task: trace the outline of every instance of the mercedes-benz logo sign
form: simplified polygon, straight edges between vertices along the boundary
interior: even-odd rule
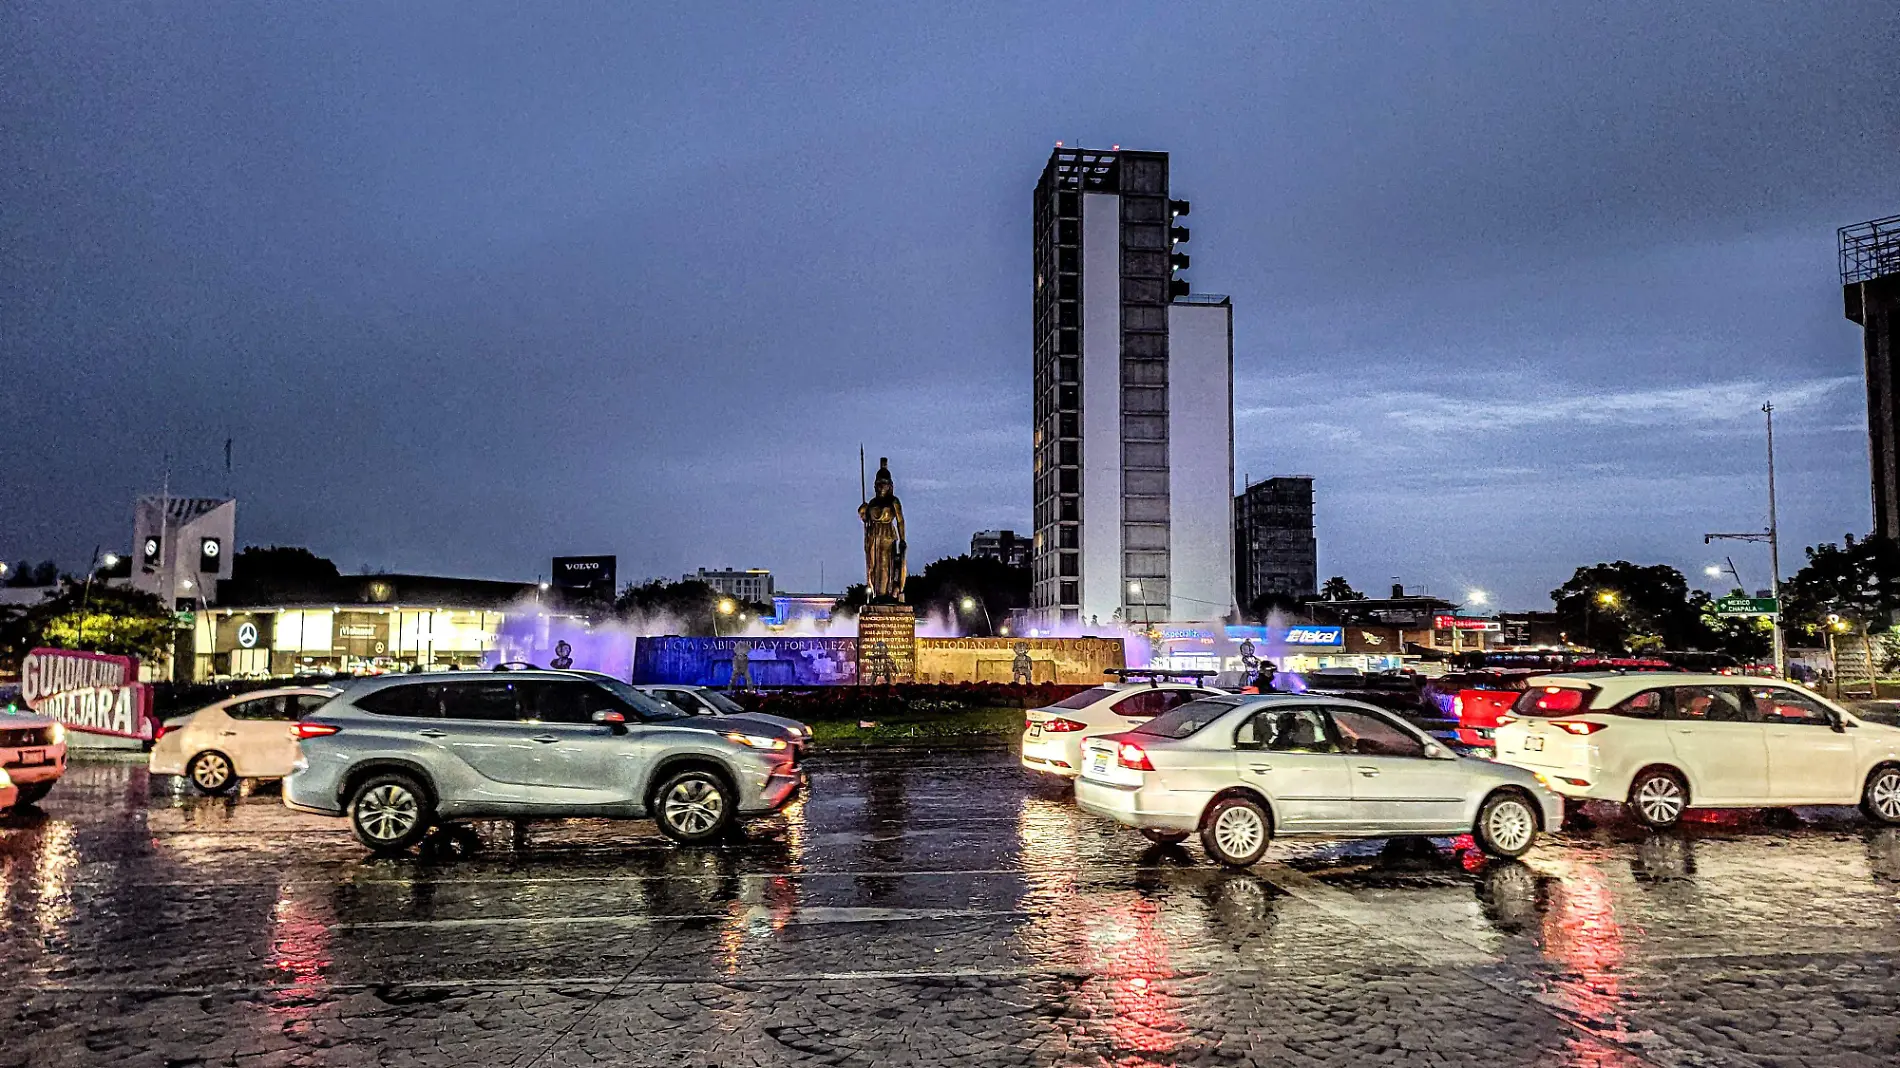
[[[218,555],[220,551],[219,543],[214,539],[206,539],[202,545],[202,555],[209,557],[214,557]]]
[[[238,645],[243,648],[249,649],[256,646],[259,635],[255,623],[247,621],[239,625],[236,636]]]
[[[153,538],[148,538],[144,543],[144,554],[149,557],[154,557],[158,554],[159,546],[157,539]]]

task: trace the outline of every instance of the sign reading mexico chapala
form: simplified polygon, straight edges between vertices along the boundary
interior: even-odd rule
[[[22,663],[21,690],[25,705],[35,713],[52,718],[75,730],[142,739],[153,737],[150,685],[139,682],[137,658],[46,648],[32,649]]]

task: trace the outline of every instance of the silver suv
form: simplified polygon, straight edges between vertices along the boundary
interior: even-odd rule
[[[770,814],[791,801],[802,785],[797,745],[780,726],[742,715],[694,716],[611,678],[561,671],[394,676],[359,682],[290,727],[302,751],[284,787],[285,804],[296,810],[348,816],[358,840],[376,852],[396,852],[416,844],[436,822],[478,818],[653,818],[665,835],[689,844],[721,836],[740,817]]]

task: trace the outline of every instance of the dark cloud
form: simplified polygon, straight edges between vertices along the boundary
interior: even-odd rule
[[[0,13],[0,372],[9,430],[0,439],[0,555],[81,558],[94,542],[128,538],[130,498],[157,489],[169,454],[175,490],[222,491],[221,443],[236,437],[242,538],[302,543],[355,564],[525,577],[556,551],[618,551],[629,575],[727,563],[775,566],[790,585],[834,584],[855,555],[855,449],[892,456],[921,556],[957,550],[976,527],[1028,525],[1028,194],[1052,140],[1169,149],[1179,192],[1192,198],[1196,286],[1234,294],[1242,408],[1277,414],[1240,421],[1239,466],[1257,476],[1296,468],[1320,477],[1323,567],[1377,585],[1390,572],[1446,590],[1482,582],[1513,603],[1535,603],[1575,563],[1627,555],[1699,565],[1701,531],[1760,521],[1759,394],[1784,404],[1786,515],[1794,543],[1867,526],[1857,344],[1834,282],[1833,227],[1896,210],[1891,165],[1900,142],[1900,17],[1892,3],[1494,5],[964,6],[949,10],[843,5],[192,5],[130,10],[27,1]]]

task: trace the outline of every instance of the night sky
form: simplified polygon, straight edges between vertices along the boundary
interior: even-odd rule
[[[1760,402],[1775,401],[1787,572],[1802,546],[1871,526],[1858,332],[1842,315],[1834,228],[1900,210],[1900,7],[1890,0],[1772,3],[1487,4],[990,5],[93,3],[15,0],[0,18],[0,559],[52,557],[78,571],[95,543],[129,547],[133,497],[159,491],[169,454],[173,494],[236,494],[241,543],[306,545],[344,567],[533,579],[553,554],[617,552],[624,579],[724,565],[772,567],[785,588],[838,587],[860,575],[856,450],[890,456],[917,561],[964,550],[975,529],[1030,525],[1030,193],[1054,142],[1170,151],[1175,196],[1192,200],[1193,287],[1234,296],[1239,473],[1316,476],[1321,568],[1374,592],[1394,579],[1454,597],[1479,586],[1507,607],[1539,607],[1577,564],[1617,558],[1672,563],[1702,581],[1704,531],[1759,528],[1767,518]],[[1766,584],[1766,551],[1740,545],[1735,558],[1749,584]]]

